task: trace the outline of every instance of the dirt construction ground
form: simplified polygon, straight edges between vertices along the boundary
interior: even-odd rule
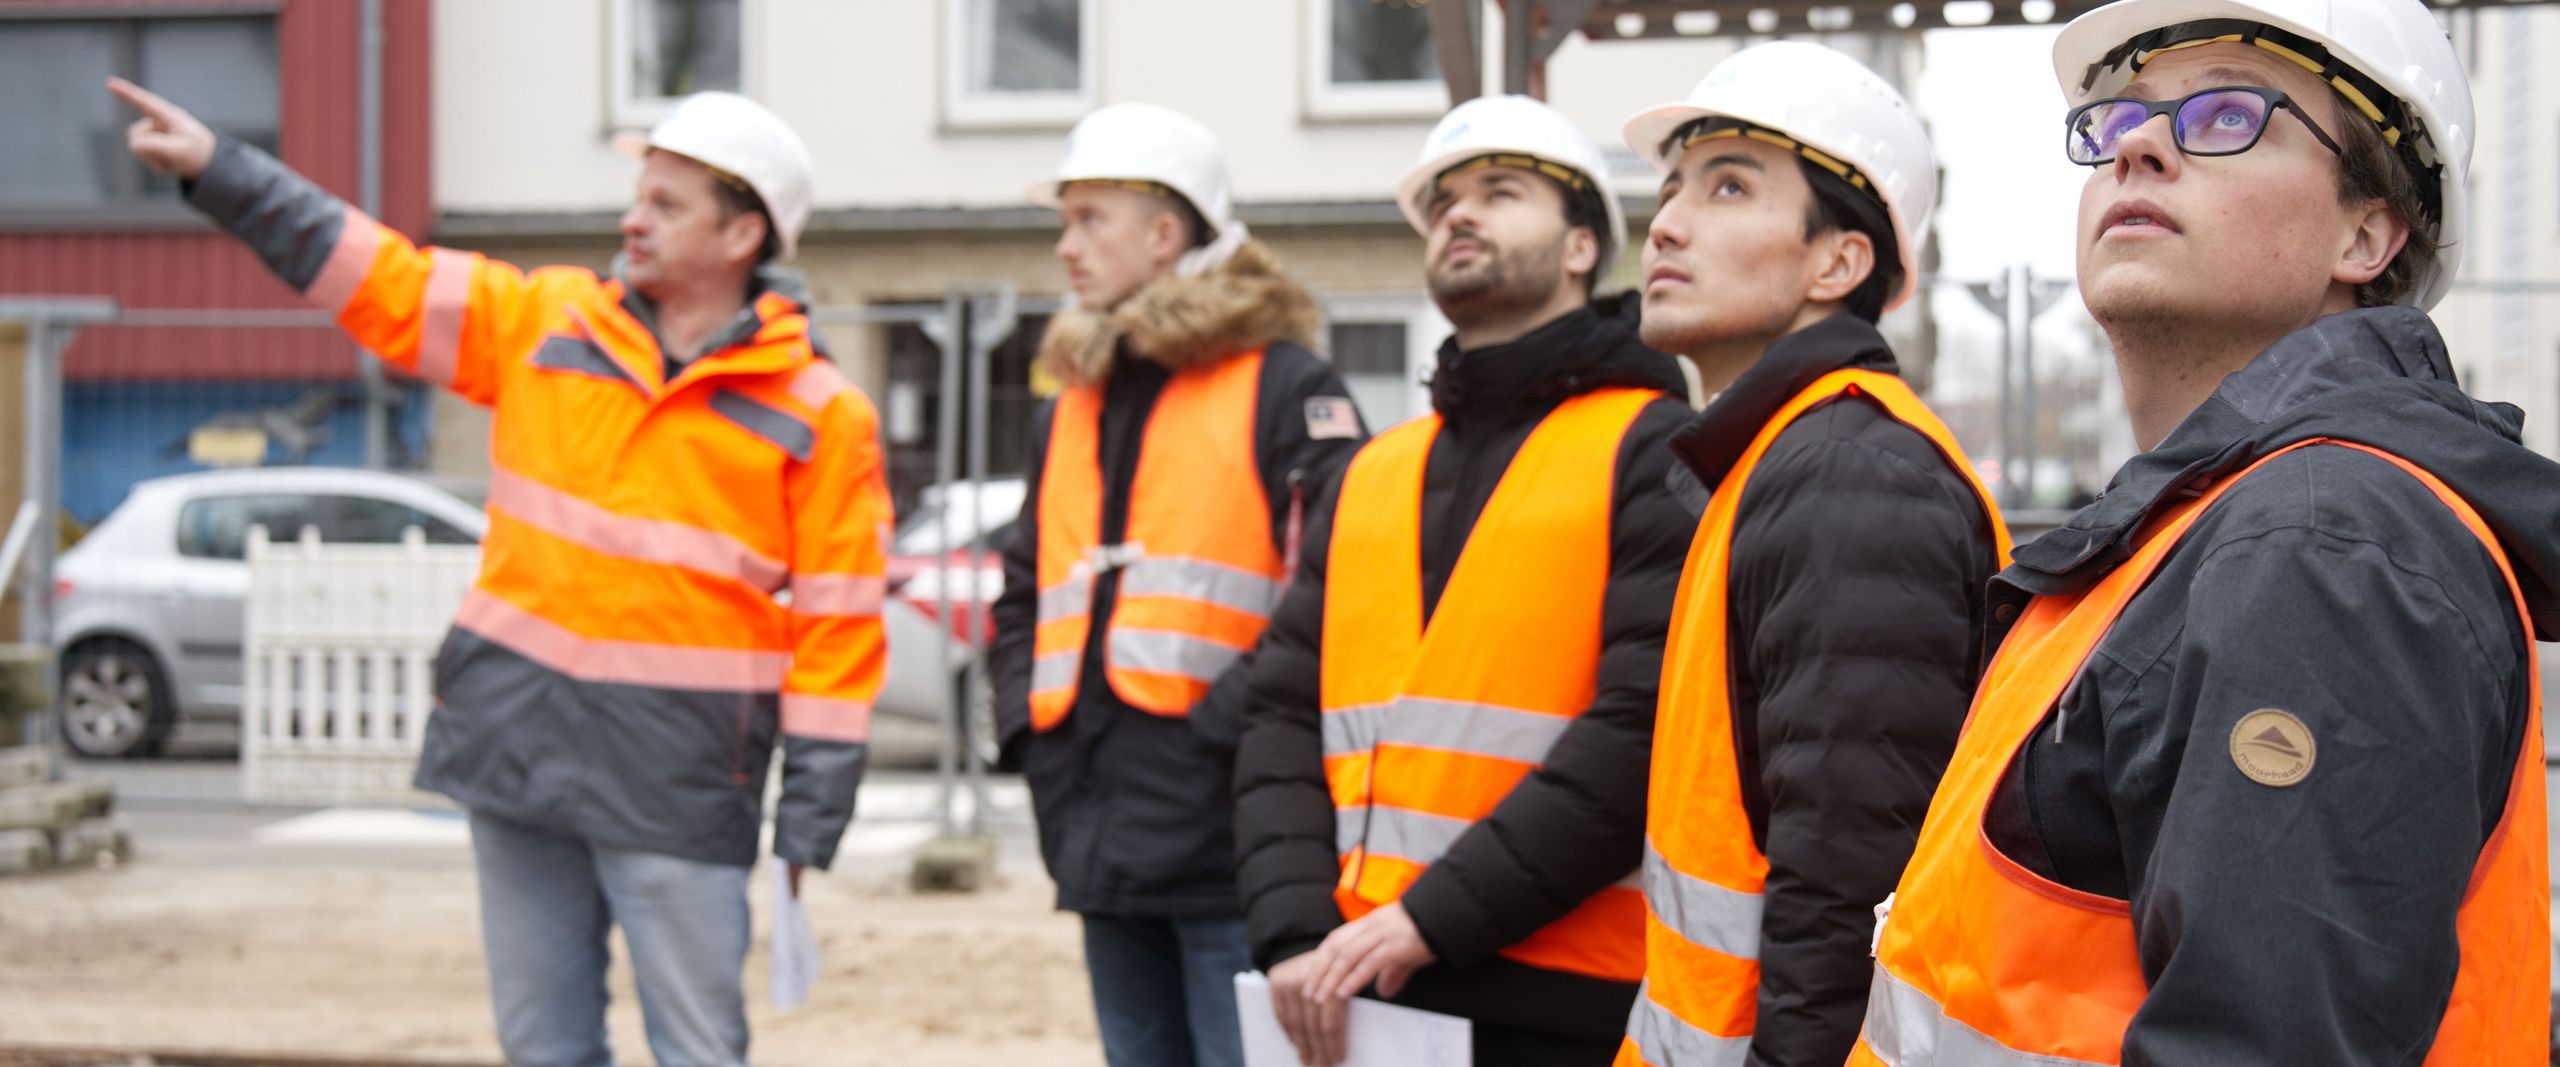
[[[168,1050],[299,1059],[496,1064],[467,849],[281,846],[205,821],[136,819],[140,855],[126,868],[0,878],[0,1064],[28,1063],[27,1048],[66,1047],[162,1052],[161,1064],[185,1062]],[[1074,919],[1049,910],[1050,890],[1034,859],[1004,865],[1005,884],[977,896],[918,896],[904,889],[904,866],[886,861],[809,879],[803,893],[822,946],[824,969],[810,1001],[790,1013],[776,1013],[767,1002],[765,872],[756,881],[757,946],[745,969],[756,1062],[762,1065],[1098,1065],[1100,1060]],[[650,1063],[627,970],[616,962],[609,1027],[620,1063]]]

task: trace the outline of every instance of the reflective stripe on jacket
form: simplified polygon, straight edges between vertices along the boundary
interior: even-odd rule
[[[824,867],[849,820],[885,656],[880,616],[889,505],[872,404],[815,351],[800,301],[768,289],[671,382],[641,299],[587,270],[554,267],[528,272],[463,251],[423,248],[335,199],[257,150],[226,138],[189,198],[382,359],[492,409],[490,512],[481,572],[438,663],[439,712],[430,719],[417,781],[474,809],[615,844],[742,866],[756,855],[765,770],[778,731],[785,754],[775,853]]]
[[[1737,1067],[1745,1063],[1752,1040],[1761,984],[1757,961],[1768,860],[1758,847],[1743,797],[1743,772],[1736,750],[1727,594],[1734,534],[1746,486],[1759,460],[1801,414],[1833,401],[1869,403],[1935,444],[1945,461],[1974,490],[2005,566],[2010,545],[1996,506],[1948,429],[1896,374],[1845,368],[1817,378],[1772,415],[1713,491],[1690,550],[1671,624],[1651,767],[1643,880],[1646,903],[1646,978],[1617,1061],[1623,1067]]]
[[[2049,882],[1994,849],[1983,834],[1983,815],[2003,775],[2110,629],[2207,508],[2258,467],[2298,447],[2356,448],[2390,462],[2427,487],[2479,539],[2506,578],[2521,619],[2523,599],[2507,554],[2482,517],[2434,475],[2382,449],[2318,437],[2278,451],[2156,517],[2130,558],[2081,592],[2034,598],[1994,659],[1882,929],[1865,1030],[1850,1062],[1868,1067],[2015,1067],[2120,1063],[2125,1033],[2148,993],[2128,903]],[[2524,676],[2532,686],[2525,736],[2501,819],[2479,854],[2455,922],[2460,966],[2426,1064],[2542,1063],[2548,1053],[2549,893],[2540,686],[2529,662]],[[2233,990],[2233,997],[2281,996],[2280,990]]]
[[[1033,728],[1045,732],[1064,720],[1075,701],[1090,631],[1095,579],[1118,570],[1118,595],[1103,648],[1109,686],[1132,706],[1157,715],[1183,717],[1223,672],[1256,644],[1275,606],[1284,574],[1282,556],[1271,542],[1271,518],[1253,442],[1264,354],[1260,350],[1181,372],[1168,379],[1145,426],[1122,542],[1103,546],[1104,475],[1099,454],[1103,389],[1087,386],[1061,392],[1053,414],[1038,503],[1038,612],[1029,700]]]
[[[1336,814],[1341,873],[1334,897],[1347,921],[1397,900],[1429,865],[1505,799],[1595,696],[1612,521],[1612,484],[1593,473],[1613,468],[1623,435],[1658,392],[1616,387],[1566,400],[1544,419],[1512,460],[1475,525],[1427,627],[1419,575],[1422,475],[1440,417],[1428,415],[1380,435],[1353,459],[1335,507],[1325,591],[1320,682],[1324,763]],[[1632,982],[1642,973],[1641,902],[1630,881],[1601,890],[1568,914],[1500,952],[1521,964]]]

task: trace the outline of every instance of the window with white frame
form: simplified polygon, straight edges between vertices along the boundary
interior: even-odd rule
[[[1317,118],[1403,118],[1435,116],[1447,107],[1447,94],[1438,63],[1427,13],[1417,0],[1302,0],[1307,6],[1307,108]]]
[[[957,125],[1069,124],[1091,109],[1096,97],[1095,0],[946,0],[945,117]]]
[[[613,124],[620,128],[640,128],[656,123],[684,96],[705,91],[747,92],[746,18],[750,0],[613,0],[612,36]]]
[[[1428,411],[1427,379],[1441,343],[1449,334],[1450,326],[1425,296],[1415,295],[1341,296],[1323,298],[1325,352],[1344,381],[1367,426],[1373,433]]]

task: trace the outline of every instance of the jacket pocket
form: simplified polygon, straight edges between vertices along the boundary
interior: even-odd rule
[[[1164,719],[1129,710],[1097,754],[1095,772],[1108,777],[1104,786],[1110,807],[1109,832],[1103,835],[1098,852],[1121,884],[1164,890],[1233,880],[1231,761],[1181,719]]]

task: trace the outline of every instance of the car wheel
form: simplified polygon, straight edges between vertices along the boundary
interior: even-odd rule
[[[146,650],[125,641],[103,640],[79,645],[64,661],[56,724],[66,744],[76,753],[97,759],[157,755],[174,724],[175,710],[164,671]]]

